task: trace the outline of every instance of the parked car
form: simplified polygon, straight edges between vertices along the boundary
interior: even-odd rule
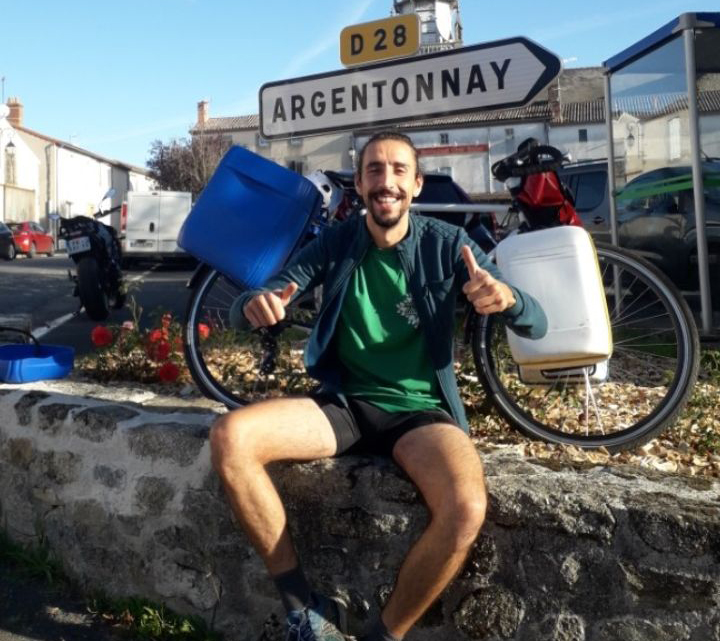
[[[16,255],[16,249],[14,243],[12,231],[2,222],[0,222],[0,255],[6,260],[13,260]]]
[[[14,242],[17,252],[27,255],[29,259],[39,253],[53,256],[55,248],[53,237],[44,230],[38,223],[27,221],[25,222],[10,222],[6,225],[12,230],[14,238]]]
[[[458,226],[463,226],[483,250],[488,251],[495,245],[493,240],[497,224],[495,215],[491,213],[468,212],[460,209],[456,211],[421,212],[425,215],[437,218]],[[427,173],[422,176],[424,180],[422,189],[419,195],[413,198],[412,205],[460,204],[475,204],[468,195],[449,175],[436,173]],[[347,171],[324,171],[332,180],[339,182],[354,201],[360,201],[354,187],[354,173]]]
[[[607,166],[607,159],[598,161],[584,162],[565,165],[557,173],[572,195],[575,203],[575,208],[582,221],[584,226],[597,241],[610,242],[610,211]]]
[[[633,250],[658,266],[682,290],[698,291],[697,247],[694,197],[691,166],[682,165],[656,169],[643,174],[630,181],[616,192],[616,204],[619,242],[621,246]],[[564,166],[559,173],[575,199],[576,208],[588,230],[599,240],[609,241],[610,208],[607,181],[607,161]],[[720,160],[707,160],[703,164],[706,231],[714,306],[720,305],[720,209]]]

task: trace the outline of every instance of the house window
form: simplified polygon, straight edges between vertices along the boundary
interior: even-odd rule
[[[440,133],[440,144],[443,145],[448,145],[449,143],[449,133]]]
[[[588,134],[587,129],[579,129],[578,132],[578,138],[579,142],[587,142],[588,140]]]
[[[681,133],[680,118],[676,117],[668,121],[669,158],[669,160],[681,159]]]
[[[262,136],[260,133],[256,134],[256,144],[258,148],[266,148],[270,146],[270,141],[269,141]]]

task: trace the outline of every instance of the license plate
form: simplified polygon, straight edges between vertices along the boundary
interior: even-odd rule
[[[91,247],[90,241],[88,237],[79,237],[67,240],[67,251],[68,255],[79,253],[85,251],[89,251]]]

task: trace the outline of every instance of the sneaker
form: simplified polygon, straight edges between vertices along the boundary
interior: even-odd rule
[[[313,594],[309,605],[304,609],[290,612],[287,619],[288,625],[288,633],[285,641],[345,641],[351,637],[346,637],[347,627],[347,613],[345,603],[337,597],[329,598],[317,594]]]

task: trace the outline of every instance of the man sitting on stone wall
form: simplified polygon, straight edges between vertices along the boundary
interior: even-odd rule
[[[410,202],[423,186],[417,151],[408,137],[392,131],[374,135],[360,152],[355,184],[368,212],[328,229],[308,246],[261,291],[244,293],[233,305],[230,319],[239,326],[247,319],[255,328],[274,325],[285,317],[285,309],[295,294],[323,284],[324,299],[304,357],[309,374],[321,382],[318,392],[308,397],[267,400],[232,411],[217,420],[211,432],[212,457],[237,517],[274,580],[288,613],[289,639],[339,641],[345,638],[345,603],[311,592],[288,531],[286,513],[265,466],[280,460],[307,461],[362,450],[392,457],[417,486],[431,513],[430,523],[405,558],[388,602],[366,638],[374,641],[402,639],[461,568],[485,518],[486,500],[482,463],[468,435],[468,426],[453,370],[453,339],[457,293],[460,287],[478,314],[498,313],[517,334],[536,339],[546,332],[546,318],[536,300],[501,281],[499,272],[461,228],[409,213]]]

